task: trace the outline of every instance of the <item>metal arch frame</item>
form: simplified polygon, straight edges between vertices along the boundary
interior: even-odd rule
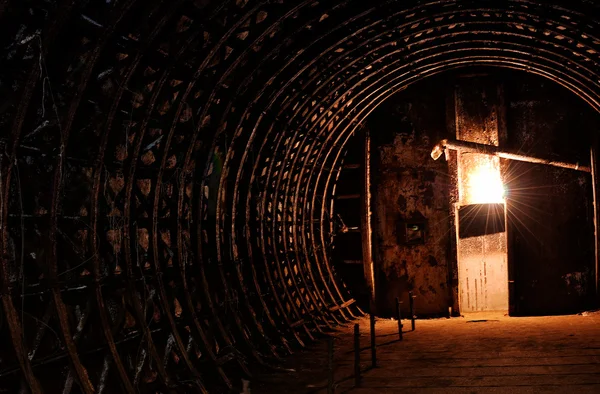
[[[16,161],[17,149],[26,113],[29,107],[29,100],[42,71],[39,67],[31,66],[25,86],[22,91],[22,98],[15,112],[13,121],[11,125],[12,135],[8,137],[9,142],[6,147],[6,152],[0,156],[1,175],[0,180],[2,189],[0,193],[1,203],[0,223],[2,240],[2,261],[0,265],[0,278],[1,282],[3,311],[6,319],[16,356],[25,379],[32,393],[42,393],[42,386],[33,372],[31,362],[25,353],[27,351],[23,336],[23,322],[19,317],[14,304],[11,286],[8,276],[8,262],[6,258],[8,246],[8,231],[6,230],[8,221],[8,206],[12,168]],[[42,42],[40,51],[42,56],[46,55],[53,40],[69,17],[72,7],[67,1],[63,1],[61,11],[54,21],[45,26],[46,37]],[[6,10],[8,3],[3,4],[2,12]]]
[[[92,314],[76,312],[69,303],[68,282],[56,279],[40,291],[52,293],[59,313],[41,309],[38,316],[60,330],[69,350],[49,363],[69,372],[62,385],[71,390],[75,379],[84,392],[106,389],[106,376],[95,384],[90,373],[97,374],[87,359],[90,338],[102,336],[105,363],[100,375],[117,373],[119,387],[127,392],[143,386],[136,368],[157,371],[164,387],[182,384],[201,392],[222,385],[231,389],[233,379],[248,373],[242,353],[266,364],[293,349],[290,339],[301,345],[323,330],[358,314],[329,262],[330,209],[345,142],[377,104],[407,85],[432,74],[476,64],[515,68],[542,75],[570,89],[598,111],[600,107],[600,41],[593,35],[600,24],[592,18],[598,6],[577,2],[539,5],[531,1],[509,0],[491,8],[487,2],[470,1],[467,9],[445,1],[402,4],[392,1],[369,4],[355,0],[314,5],[312,0],[292,5],[270,2],[220,2],[207,17],[190,2],[142,6],[139,0],[126,3],[144,11],[139,25],[110,27],[110,11],[96,29],[91,47],[83,43],[66,62],[84,54],[91,60],[84,67],[61,74],[71,85],[57,88],[68,99],[56,107],[67,131],[45,145],[36,139],[39,149],[66,146],[64,154],[49,158],[54,164],[49,216],[33,217],[32,221],[52,224],[45,238],[49,244],[51,273],[73,268],[70,254],[82,253],[92,258],[76,269],[92,271],[93,282],[69,275],[90,288],[89,299],[100,309]],[[42,90],[35,61],[21,60],[29,71],[29,86],[20,88],[21,101],[9,109],[13,119],[13,135],[2,158],[2,192],[3,258],[1,269],[3,309],[17,367],[0,365],[0,380],[9,378],[2,371],[20,369],[32,392],[41,392],[48,382],[39,380],[35,368],[43,360],[27,358],[28,338],[16,307],[12,244],[11,235],[24,242],[34,227],[26,227],[27,233],[11,232],[9,219],[20,214],[13,201],[18,191],[10,176],[16,159],[23,158],[21,129],[34,126],[39,119],[30,101]],[[98,123],[102,131],[90,141],[99,141],[95,162],[87,165],[69,146],[83,138],[87,101],[100,95],[101,84],[90,77],[112,64],[122,82],[103,104],[110,116]],[[62,52],[51,45],[59,32],[71,25],[84,9],[49,21],[42,49],[56,63]],[[135,343],[150,345],[151,357],[138,360],[127,347],[124,322],[129,309],[135,310]],[[66,198],[65,190],[74,182],[73,173],[91,167],[90,194]],[[135,143],[125,146],[125,158],[116,164],[109,155],[117,153],[122,136],[117,124],[131,105],[126,129]],[[90,210],[76,225],[67,224],[61,207],[73,201]],[[113,243],[103,231],[115,217],[108,209],[121,210],[119,239]],[[126,274],[107,273],[112,252],[126,261]],[[88,221],[91,229],[81,250],[72,240]],[[101,201],[112,183],[123,182],[108,205]],[[133,257],[139,252],[147,253],[148,268],[136,266]],[[114,301],[120,292],[128,297],[114,317]],[[232,306],[238,298],[241,302],[228,313],[218,310],[217,301]],[[0,8],[3,17],[19,12],[16,6]],[[102,331],[90,327],[89,319],[101,319]],[[216,380],[203,373],[208,365],[218,373]],[[125,47],[115,41],[129,32],[130,38]],[[128,60],[108,61],[120,50]],[[107,5],[116,21],[125,14]],[[221,160],[221,167],[211,169],[211,159]],[[143,321],[154,312],[156,324]],[[71,242],[74,251],[58,250]],[[243,88],[237,93],[231,83]]]
[[[114,100],[111,106],[101,145],[96,162],[98,163],[94,175],[94,189],[96,196],[93,200],[92,220],[94,231],[97,227],[98,197],[103,168],[105,152],[112,129],[112,124],[119,106],[120,100],[125,91],[141,59],[143,51],[139,51],[124,74],[123,80],[120,85],[116,100]],[[134,291],[135,285],[132,280],[134,274],[130,256],[130,252],[126,252],[126,258],[128,282],[127,284],[128,288],[131,293],[131,300],[138,320],[144,324],[144,312],[141,307],[141,303]],[[164,384],[170,386],[170,380],[165,369],[161,367],[159,355],[151,335],[147,324],[144,328],[144,334],[147,339],[151,355],[157,364],[159,375]],[[157,86],[162,87],[169,72],[165,72],[161,77]],[[150,103],[156,102],[160,89],[152,95]],[[125,242],[125,246],[126,250],[131,250],[130,242]],[[94,233],[93,240],[96,251],[97,237]],[[130,229],[126,226],[125,234],[129,233]],[[126,240],[130,238],[127,234],[122,237]],[[94,253],[94,260],[97,260],[97,253]],[[132,165],[135,165],[135,161],[132,161]],[[141,138],[139,144],[141,144]]]

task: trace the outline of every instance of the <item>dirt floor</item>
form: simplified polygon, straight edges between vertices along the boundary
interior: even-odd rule
[[[371,351],[369,347],[369,321],[367,317],[359,320],[361,335],[361,359],[362,381],[360,387],[355,387],[354,374],[353,325],[342,327],[334,333],[335,343],[334,371],[335,393],[596,393],[600,393],[600,312],[568,316],[512,318],[497,314],[473,315],[451,319],[417,320],[415,332],[410,332],[410,321],[404,321],[404,341],[398,341],[397,321],[378,319],[376,324],[377,342],[377,368],[371,368]],[[252,394],[265,393],[327,393],[327,340],[322,340],[287,358],[281,367],[294,371],[260,374],[250,384],[249,389]]]

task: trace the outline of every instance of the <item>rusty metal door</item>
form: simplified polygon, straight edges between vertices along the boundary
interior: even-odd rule
[[[514,307],[510,315],[547,315],[575,313],[588,309],[595,308],[595,277],[593,211],[591,203],[591,180],[588,174],[559,169],[549,168],[527,163],[511,163],[511,167],[521,175],[512,187],[513,191],[507,202],[509,210],[507,227],[511,242],[510,262],[514,267]]]

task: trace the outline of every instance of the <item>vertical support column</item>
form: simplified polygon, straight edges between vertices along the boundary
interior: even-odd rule
[[[483,311],[508,311],[508,264],[506,231],[498,231],[487,224],[477,236],[462,237],[457,230],[457,246],[459,303],[461,313]],[[505,127],[503,95],[502,88],[493,79],[483,75],[463,77],[455,87],[455,128],[457,140],[493,146],[501,146],[506,134]],[[482,153],[459,151],[457,155],[458,198],[458,209],[465,206],[480,204],[484,207],[490,204],[504,204],[503,181],[500,169],[500,159]],[[458,231],[464,225],[468,225],[470,219],[459,215],[456,219]]]
[[[370,156],[371,144],[369,130],[365,128],[363,132],[364,136],[364,151],[362,167],[363,169],[363,183],[361,210],[361,227],[363,259],[364,275],[366,283],[370,293],[370,314],[375,313],[375,300],[376,294],[374,272],[374,266],[372,258],[372,238],[371,215],[371,208],[370,204],[371,198]]]
[[[597,143],[595,140],[590,149],[590,164],[592,180],[593,201],[594,229],[595,264],[595,280],[596,298],[597,302],[600,301],[600,286],[599,282],[600,278],[599,271],[600,237],[598,226],[599,222],[598,196],[597,193],[598,182],[597,149],[596,151]]]
[[[446,157],[448,165],[450,206],[449,204],[449,218],[450,222],[449,231],[449,235],[450,241],[448,247],[448,287],[449,311],[451,316],[460,316],[459,294],[459,286],[458,247],[458,216],[457,214],[459,198],[458,185],[458,156],[456,150],[446,150]],[[449,135],[456,135],[456,128],[454,94],[449,94],[447,101],[447,127],[449,131]]]

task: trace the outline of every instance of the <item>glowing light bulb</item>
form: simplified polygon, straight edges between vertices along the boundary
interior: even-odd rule
[[[504,202],[506,191],[501,178],[499,169],[492,162],[484,160],[469,172],[468,179],[468,188],[469,200],[473,203],[481,204],[484,203],[500,203]]]

